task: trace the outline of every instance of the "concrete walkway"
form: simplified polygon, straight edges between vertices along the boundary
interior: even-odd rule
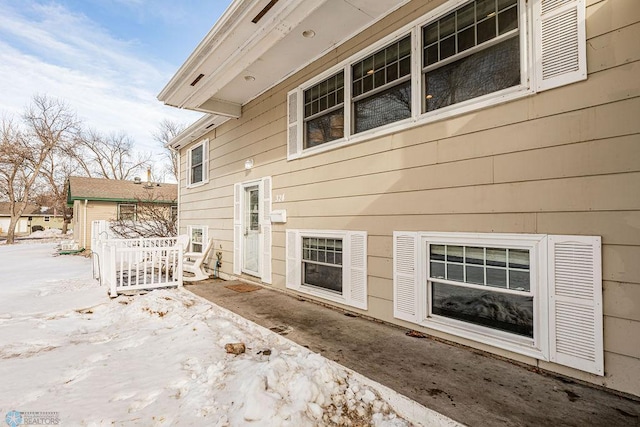
[[[631,400],[594,388],[551,376],[537,373],[520,366],[488,356],[481,352],[429,339],[414,338],[405,335],[407,330],[357,317],[308,301],[264,288],[250,292],[238,292],[225,287],[239,282],[209,280],[186,286],[188,290],[267,328],[283,334],[290,339],[370,378],[440,413],[469,426],[640,426],[640,400]]]

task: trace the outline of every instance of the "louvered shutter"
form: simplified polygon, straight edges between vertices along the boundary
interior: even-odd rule
[[[287,132],[287,160],[296,159],[299,155],[301,150],[301,126],[299,126],[298,98],[299,96],[297,89],[288,93],[287,100],[287,121],[288,125]]]
[[[534,22],[534,51],[536,78],[536,91],[541,91],[583,80],[587,78],[586,53],[585,8],[585,0],[535,0],[533,4]]]
[[[604,375],[602,284],[601,261],[601,238],[593,236],[566,236],[556,235],[548,237],[549,272],[550,360],[556,363],[599,375]]]
[[[241,214],[241,194],[242,188],[241,184],[234,184],[234,234],[233,232],[234,240],[233,244],[234,250],[234,258],[233,273],[238,275],[241,274],[242,266],[242,240],[243,236]]]
[[[261,206],[262,210],[260,219],[262,235],[262,276],[261,278],[264,283],[272,284],[272,267],[271,263],[272,259],[272,226],[270,217],[271,211],[271,207],[272,181],[271,177],[266,177],[262,179],[262,187],[260,192],[262,199]]]
[[[394,264],[393,277],[394,305],[394,317],[400,319],[415,323],[418,323],[418,288],[419,284],[417,271],[418,255],[418,237],[416,232],[394,232],[393,239],[393,260]]]
[[[186,174],[187,186],[190,186],[192,183],[192,150],[190,149],[186,151],[186,158],[187,156],[186,163]]]
[[[301,245],[299,232],[296,230],[286,230],[286,287],[290,289],[296,290],[300,289],[301,283],[301,258],[300,247]]]
[[[367,232],[349,232],[349,250],[350,254],[349,261],[349,271],[347,272],[349,280],[350,295],[348,297],[350,305],[365,310],[367,309]]]
[[[203,177],[202,175],[203,182],[207,182],[209,178],[209,139],[205,139],[203,143]]]

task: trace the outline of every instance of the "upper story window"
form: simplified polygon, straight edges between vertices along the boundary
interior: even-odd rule
[[[191,147],[187,152],[187,161],[188,165],[187,170],[187,186],[196,186],[208,182],[208,138]]]
[[[518,6],[517,0],[476,0],[465,5],[439,19],[432,22],[422,28],[424,111],[431,111],[511,87],[519,85],[521,81]]]
[[[304,98],[305,148],[309,148],[334,140],[344,137],[344,73],[340,72],[319,83],[304,91]]]
[[[352,65],[352,87],[354,126],[355,133],[361,132],[411,117],[411,37],[407,36],[397,41]]]
[[[176,205],[172,205],[170,208],[171,220],[175,222],[177,220],[178,216],[178,206]]]
[[[45,216],[44,219],[45,222],[49,222],[50,221],[50,217],[49,216]]]
[[[421,17],[392,33],[313,79],[290,91],[287,96],[287,116],[288,160],[399,131],[434,121],[489,107],[542,91],[586,79],[585,0],[530,1],[522,0],[448,0]]]

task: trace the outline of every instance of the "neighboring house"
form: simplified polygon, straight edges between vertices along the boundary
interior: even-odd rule
[[[72,227],[74,232],[73,237],[78,244],[80,248],[91,249],[91,223],[95,220],[103,220],[112,221],[121,219],[126,220],[136,220],[140,203],[150,203],[165,206],[173,212],[177,203],[177,184],[168,184],[146,183],[139,180],[130,181],[80,177],[70,177],[67,182],[67,205],[73,207]]]
[[[235,0],[159,95],[165,104],[209,113],[170,142],[180,154],[179,229],[214,238],[222,253],[222,277],[239,277],[418,331],[623,392],[640,395],[640,122],[640,3],[636,0],[447,0],[430,1],[296,0],[275,2]]]
[[[28,205],[19,219],[15,230],[17,234],[30,234],[34,228],[39,229],[40,226],[44,230],[53,228],[56,229],[62,229],[63,223],[63,216],[59,214],[54,208],[41,207],[36,205]],[[0,234],[4,235],[7,234],[10,223],[11,216],[10,211],[10,202],[0,202]]]

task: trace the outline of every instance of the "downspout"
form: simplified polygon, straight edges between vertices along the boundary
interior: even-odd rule
[[[83,223],[84,221],[83,230],[83,248],[86,248],[86,244],[87,238],[86,240],[87,234],[87,209],[88,199],[84,199],[84,208]]]

